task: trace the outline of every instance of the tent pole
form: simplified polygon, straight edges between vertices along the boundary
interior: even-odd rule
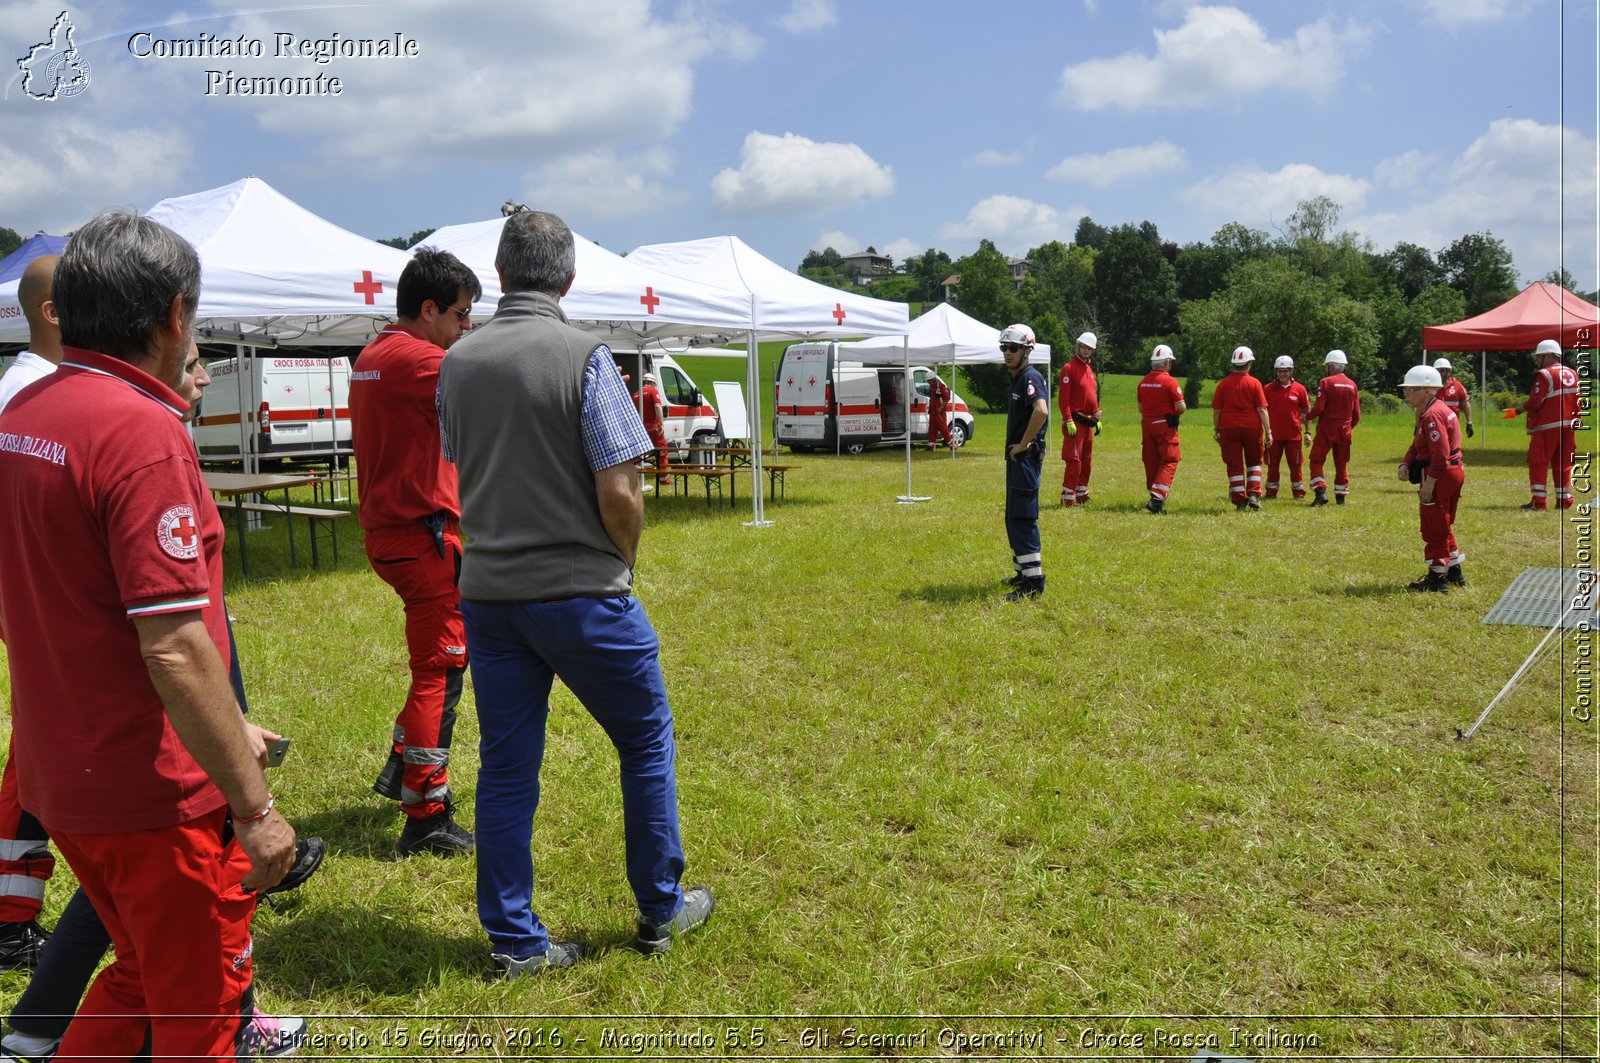
[[[1490,423],[1487,413],[1487,351],[1480,351],[1480,376],[1479,380],[1480,402],[1480,412],[1479,423],[1484,424],[1484,438],[1478,442],[1481,450],[1487,446],[1487,434]]]
[[[747,381],[748,389],[747,408],[750,436],[748,441],[750,452],[752,520],[745,526],[768,527],[772,523],[764,518],[764,496],[761,489],[762,463],[761,401],[759,391],[759,352],[756,316],[756,295],[751,294],[751,315],[752,327],[747,334]]]
[[[903,338],[903,372],[901,388],[903,398],[905,439],[906,493],[896,498],[899,504],[911,504],[931,500],[931,496],[917,496],[912,493],[912,435],[911,400],[912,384],[909,357],[909,334]]]

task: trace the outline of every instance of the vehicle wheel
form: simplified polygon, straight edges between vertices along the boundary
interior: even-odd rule
[[[813,452],[816,448],[812,446],[791,444],[790,449],[792,453],[803,454],[808,454]]]
[[[860,442],[854,442],[844,445],[842,452],[853,455],[858,455],[864,452],[866,448],[865,444]]]
[[[964,446],[967,440],[967,431],[964,423],[957,421],[948,426],[951,440],[951,449],[958,449]]]

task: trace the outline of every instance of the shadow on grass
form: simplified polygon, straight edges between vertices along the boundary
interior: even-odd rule
[[[903,590],[898,595],[903,600],[914,600],[936,604],[955,605],[987,600],[1002,600],[1006,589],[997,578],[993,583],[958,585],[925,585],[920,588]]]
[[[1443,597],[1443,595],[1434,595],[1412,592],[1407,587],[1406,582],[1392,583],[1365,583],[1344,588],[1343,594],[1348,597],[1382,597],[1393,596],[1410,597],[1419,600],[1426,600],[1432,597]]]

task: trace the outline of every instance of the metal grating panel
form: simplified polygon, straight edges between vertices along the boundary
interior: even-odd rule
[[[1596,627],[1596,572],[1592,569],[1566,568],[1529,568],[1519,574],[1482,620],[1487,624],[1520,625],[1550,629],[1560,622],[1570,630],[1585,622],[1591,630]],[[1576,599],[1579,606],[1568,611]]]

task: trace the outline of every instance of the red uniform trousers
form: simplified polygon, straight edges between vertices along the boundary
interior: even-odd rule
[[[1291,438],[1285,439],[1274,438],[1268,449],[1268,473],[1266,485],[1266,497],[1275,497],[1278,491],[1280,466],[1286,457],[1289,467],[1294,498],[1303,498],[1306,493],[1302,477],[1302,446],[1300,437],[1298,433]]]
[[[652,426],[646,426],[646,430],[651,442],[657,450],[657,467],[663,467],[669,464],[668,442],[663,427],[659,424]]]
[[[1326,490],[1327,483],[1324,477],[1325,458],[1331,450],[1335,463],[1335,494],[1348,495],[1348,473],[1353,429],[1349,426],[1344,426],[1324,432],[1320,420],[1313,440],[1310,458],[1311,486],[1314,490]]]
[[[0,780],[0,922],[25,922],[35,919],[41,910],[46,883],[53,874],[55,859],[48,847],[49,835],[36,819],[20,807],[14,757],[9,756]]]
[[[952,438],[948,428],[947,417],[943,409],[929,411],[929,449],[933,448],[935,442],[941,439],[947,447],[952,445]]]
[[[1179,439],[1177,430],[1163,424],[1159,425],[1146,425],[1144,429],[1142,454],[1149,493],[1154,498],[1165,501],[1170,491],[1181,456]]]
[[[405,763],[400,796],[405,812],[414,818],[426,818],[444,810],[448,799],[448,754],[461,691],[462,675],[468,661],[457,583],[461,553],[459,529],[452,521],[443,531],[444,556],[440,558],[434,537],[420,520],[416,525],[369,530],[366,534],[366,551],[374,571],[392,587],[404,602],[406,637],[412,683],[394,729],[394,747]]]
[[[1089,481],[1092,470],[1093,427],[1079,424],[1076,436],[1065,436],[1063,444],[1062,457],[1065,464],[1061,497],[1061,502],[1068,505],[1087,501],[1089,497]]]
[[[1547,509],[1546,479],[1548,474],[1553,472],[1557,508],[1567,508],[1572,505],[1571,476],[1575,455],[1575,430],[1569,426],[1539,430],[1529,434],[1528,463],[1534,509]]]
[[[232,837],[224,807],[173,827],[123,833],[91,834],[52,833],[112,940],[116,958],[93,982],[60,1045],[57,1059],[131,1059],[149,1032],[152,1060],[234,1060],[239,1033],[251,1017],[252,943],[249,927],[257,897],[239,886],[251,860]]]
[[[1464,470],[1459,464],[1439,470],[1439,477],[1435,484],[1433,502],[1419,504],[1420,528],[1424,546],[1424,554],[1431,571],[1443,573],[1463,559],[1453,533],[1453,524],[1464,481]]]
[[[1253,427],[1221,428],[1218,434],[1223,459],[1228,473],[1230,501],[1236,504],[1246,501],[1247,495],[1259,497],[1262,493],[1262,431],[1259,424]]]

